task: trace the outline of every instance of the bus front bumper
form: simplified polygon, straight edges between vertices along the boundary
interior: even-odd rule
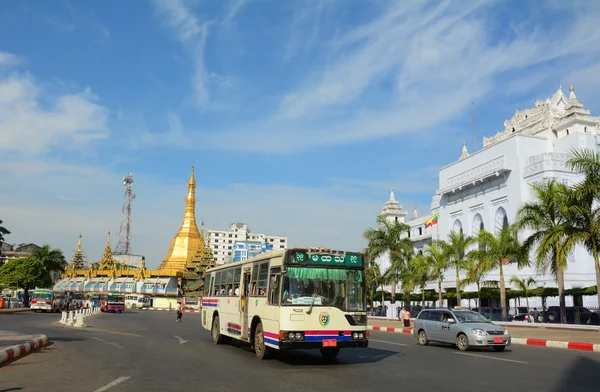
[[[323,342],[321,341],[316,342],[296,341],[279,341],[279,349],[312,349],[323,348]],[[357,339],[355,340],[337,341],[337,348],[368,348],[368,339]]]

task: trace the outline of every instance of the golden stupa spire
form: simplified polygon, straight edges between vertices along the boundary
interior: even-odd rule
[[[81,253],[81,240],[82,236],[80,232],[77,245],[77,253]]]
[[[109,269],[114,263],[114,261],[111,248],[110,237],[110,230],[108,233],[108,239],[106,248],[105,248],[103,256],[100,262],[99,268],[100,270]]]
[[[185,269],[187,264],[191,262],[196,253],[203,250],[205,246],[204,237],[200,235],[197,225],[195,215],[195,205],[196,201],[195,194],[196,183],[194,175],[194,165],[192,165],[192,169],[188,184],[188,191],[186,199],[186,206],[182,224],[177,234],[173,239],[169,251],[167,255],[159,267],[159,269],[177,270],[181,270]]]

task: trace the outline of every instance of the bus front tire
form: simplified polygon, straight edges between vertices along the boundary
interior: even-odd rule
[[[222,344],[224,341],[224,337],[220,333],[220,328],[219,317],[215,316],[213,320],[211,332],[212,338],[214,344]]]
[[[320,349],[321,354],[325,360],[335,360],[338,355],[340,351],[340,347],[325,347]]]
[[[256,357],[259,359],[266,359],[268,356],[268,349],[265,344],[264,337],[264,332],[263,328],[262,323],[258,323],[255,329],[254,342],[254,346]]]

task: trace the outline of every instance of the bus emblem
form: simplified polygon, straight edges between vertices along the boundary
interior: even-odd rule
[[[328,313],[321,313],[319,316],[319,320],[320,324],[324,327],[329,323],[330,319],[330,317]]]

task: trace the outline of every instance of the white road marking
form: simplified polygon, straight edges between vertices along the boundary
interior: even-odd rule
[[[405,344],[399,343],[386,341],[371,339],[368,340],[371,341],[380,343],[384,343],[396,345],[403,346],[407,346],[407,344]]]
[[[175,338],[179,340],[179,344],[183,344],[187,342],[187,340],[185,340],[178,336],[174,336]]]
[[[521,361],[508,359],[502,358],[494,357],[483,355],[471,354],[469,353],[455,352],[455,354],[456,354],[475,357],[503,361],[517,363],[524,364],[528,364],[528,362]]]
[[[126,377],[121,377],[102,387],[94,391],[95,392],[102,392],[106,391],[111,388],[117,385],[126,381],[132,377],[128,376]]]

